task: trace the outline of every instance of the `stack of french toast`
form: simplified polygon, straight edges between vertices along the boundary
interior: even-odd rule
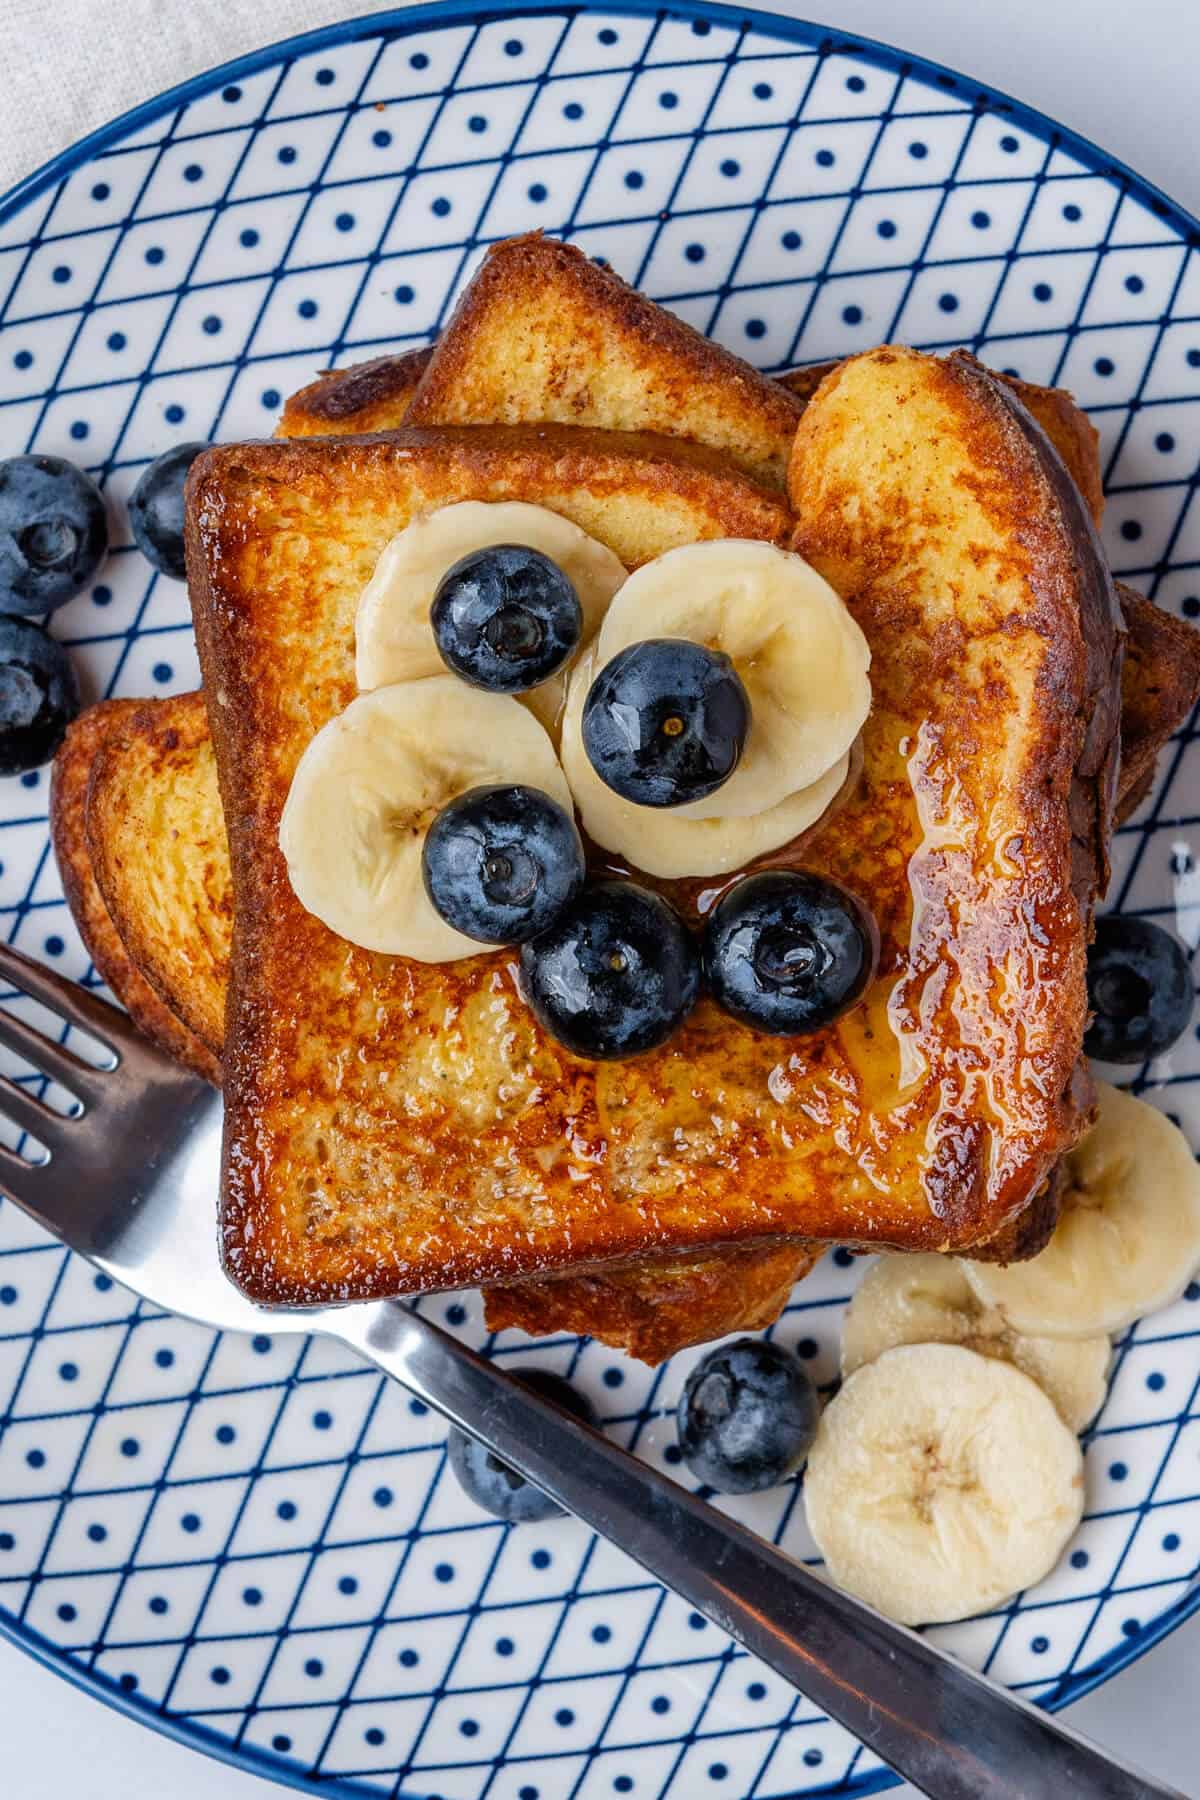
[[[195,463],[188,489],[188,572],[204,693],[97,704],[73,726],[54,768],[51,829],[67,896],[96,968],[149,1037],[226,1093],[219,1232],[230,1277],[263,1302],[301,1304],[482,1286],[490,1328],[590,1334],[647,1359],[777,1318],[796,1283],[832,1243],[1013,1261],[1038,1253],[1055,1226],[1062,1161],[1093,1116],[1084,1042],[1087,948],[1115,825],[1147,795],[1161,749],[1200,693],[1200,633],[1112,581],[1096,532],[1103,501],[1095,431],[1067,394],[994,374],[963,352],[941,359],[893,346],[771,380],[565,245],[536,235],[492,248],[435,345],[327,374],[288,400],[273,441],[212,448]],[[526,1002],[511,948],[431,961],[350,941],[301,901],[279,834],[305,752],[357,700],[356,615],[389,544],[447,508],[518,503],[558,514],[632,575],[688,546],[730,541],[800,556],[837,593],[870,651],[870,706],[831,802],[801,832],[768,848],[747,828],[745,860],[690,867],[679,826],[646,824],[645,853],[586,838],[589,870],[629,878],[668,900],[692,932],[747,869],[812,870],[861,898],[877,938],[872,977],[856,1004],[816,1030],[782,1037],[731,1015],[705,993],[668,1040],[632,1058],[588,1058],[554,1038]],[[322,872],[332,886],[362,879],[351,858]],[[436,710],[421,754],[443,750]]]

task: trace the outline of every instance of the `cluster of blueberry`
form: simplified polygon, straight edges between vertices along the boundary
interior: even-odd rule
[[[625,878],[586,882],[585,848],[573,818],[546,793],[522,785],[472,788],[449,804],[431,825],[423,850],[423,878],[432,905],[451,926],[480,943],[519,945],[523,992],[543,1027],[575,1053],[592,1058],[625,1057],[663,1043],[691,1010],[703,983],[726,1011],[761,1030],[788,1035],[817,1029],[854,1004],[870,979],[876,952],[874,924],[857,899],[838,885],[807,872],[767,871],[735,882],[710,911],[699,942],[663,895]],[[616,794],[648,809],[685,805],[715,794],[738,766],[752,722],[749,697],[728,656],[680,639],[649,639],[625,648],[597,675],[585,702],[581,731],[586,754],[597,774]],[[447,667],[473,686],[508,695],[527,691],[561,670],[580,646],[583,610],[569,578],[551,559],[528,546],[507,545],[475,551],[445,574],[434,597],[431,627]]]
[[[0,775],[18,774],[41,766],[53,756],[80,707],[79,685],[66,651],[37,621],[69,601],[95,576],[109,548],[108,522],[102,491],[84,471],[58,456],[31,454],[0,461]],[[138,546],[157,569],[180,580],[184,577],[183,492],[188,466],[205,445],[188,443],[166,453],[146,468],[135,489],[129,506],[130,524]]]
[[[744,1338],[711,1348],[689,1375],[677,1408],[678,1454],[694,1476],[712,1490],[733,1494],[758,1492],[780,1483],[799,1469],[811,1447],[820,1417],[820,1402],[814,1384],[795,1353],[767,1339]],[[447,1443],[448,1460],[463,1490],[483,1509],[508,1522],[537,1521],[558,1515],[563,1509],[478,1442],[453,1427]],[[597,1421],[591,1403],[565,1380],[545,1369],[516,1370],[517,1378],[593,1427]]]

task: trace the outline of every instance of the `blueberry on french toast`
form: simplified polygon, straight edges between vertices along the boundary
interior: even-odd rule
[[[617,653],[592,682],[582,709],[582,743],[589,762],[603,783],[626,800],[645,807],[673,807],[710,798],[730,778],[742,755],[751,723],[750,699],[731,659],[721,651],[687,639],[657,638],[634,643]]]
[[[434,908],[447,923],[470,938],[489,944],[518,944],[553,926],[583,887],[586,857],[572,813],[542,790],[518,785],[471,788],[447,804],[429,826],[422,852],[422,871],[426,892]]]
[[[567,573],[546,554],[528,545],[510,544],[480,549],[461,558],[443,576],[432,599],[431,622],[437,647],[448,668],[469,683],[494,692],[521,693],[557,674],[578,648],[585,618],[578,594]]]
[[[755,1028],[786,1037],[826,1026],[857,1002],[873,975],[878,943],[869,913],[847,889],[806,871],[769,870],[747,877],[722,896],[705,922],[702,968],[710,992],[722,1008]]]

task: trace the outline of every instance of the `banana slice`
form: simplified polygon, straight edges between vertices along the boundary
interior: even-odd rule
[[[1084,1470],[1079,1444],[1039,1386],[1011,1365],[957,1346],[928,1344],[895,1348],[851,1376],[824,1413],[807,1465],[804,1490],[809,1526],[834,1581],[893,1619],[909,1625],[949,1622],[989,1610],[1042,1579],[1054,1567],[1084,1513]]]
[[[1098,1082],[1099,1112],[1097,1124],[1066,1160],[1068,1179],[1059,1224],[1047,1247],[1035,1259],[1006,1267],[965,1262],[963,1267],[978,1300],[996,1309],[1014,1331],[1064,1338],[1116,1331],[1179,1298],[1200,1265],[1200,1170],[1184,1135],[1159,1111],[1128,1093]]]
[[[855,1293],[843,1324],[842,1369],[847,1376],[891,1349],[904,1344],[951,1343],[1010,1362],[1038,1384],[1055,1405],[1065,1424],[1078,1433],[1091,1421],[1104,1401],[1111,1344],[1103,1334],[1072,1341],[1020,1334],[1009,1328],[1000,1312],[977,1299],[960,1265],[951,1257],[931,1254],[885,1256],[873,1265]]]
[[[694,819],[760,816],[815,783],[849,751],[867,716],[871,701],[868,643],[838,594],[803,558],[759,541],[730,539],[687,545],[667,552],[632,574],[605,614],[598,641],[597,671],[632,643],[651,638],[687,638],[729,655],[750,695],[752,726],[740,763],[716,795],[672,809],[673,816]]]
[[[561,567],[576,588],[584,616],[584,643],[595,634],[613,597],[626,578],[626,571],[613,552],[567,519],[543,507],[526,503],[465,501],[416,518],[387,544],[359,601],[356,622],[356,680],[361,691],[445,673],[430,627],[430,607],[441,579],[455,562],[474,551],[500,544],[523,544],[543,552]],[[557,723],[565,693],[565,676],[559,674],[521,698],[549,730]]]
[[[837,798],[849,778],[850,756],[844,754],[817,782],[766,810],[750,816],[684,817],[689,808],[647,808],[621,798],[598,777],[587,756],[582,741],[582,710],[597,667],[596,647],[576,664],[571,674],[562,725],[561,760],[584,827],[594,841],[648,874],[663,878],[716,875],[739,869],[815,827]],[[724,788],[706,804],[720,802]]]
[[[521,783],[541,789],[570,811],[571,796],[546,731],[515,699],[474,690],[451,675],[444,675],[388,686],[358,697],[314,737],[299,761],[281,819],[279,839],[293,889],[301,904],[341,937],[369,950],[431,963],[478,955],[484,947],[450,927],[433,909],[424,888],[420,858],[427,829],[444,804],[477,785]]]

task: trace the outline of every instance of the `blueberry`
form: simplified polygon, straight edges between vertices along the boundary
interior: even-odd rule
[[[876,934],[872,920],[852,893],[825,878],[801,872],[767,871],[738,882],[719,902],[707,919],[703,944],[704,973],[710,991],[723,1009],[760,1030],[784,1036],[812,1031],[830,1022],[858,1000],[870,980],[875,964]]]
[[[703,645],[677,639],[652,639],[628,646],[600,671],[585,700],[581,734],[586,754],[599,777],[623,798],[644,806],[671,807],[702,799],[715,792],[731,776],[742,754],[750,724],[750,703],[743,685],[728,657]]]
[[[448,1461],[465,1494],[484,1510],[507,1522],[531,1522],[559,1516],[564,1509],[471,1437],[452,1426],[447,1437]],[[589,1401],[563,1379],[539,1367],[511,1371],[523,1384],[546,1396],[586,1423],[595,1425],[596,1415]]]
[[[699,959],[693,940],[672,908],[656,894],[624,881],[610,880],[588,886],[550,929],[523,946],[520,955],[523,992],[530,1007],[545,1029],[575,1055],[597,1059],[628,1057],[663,1043],[693,1008],[699,990]]]
[[[724,1493],[749,1493],[772,1487],[797,1469],[811,1446],[819,1418],[819,1403],[814,1385],[793,1353],[769,1341],[745,1338],[711,1349],[689,1374],[678,1407],[679,1443],[691,1473],[707,1485]]]
[[[192,462],[208,446],[202,443],[186,443],[175,447],[157,458],[145,469],[134,490],[129,507],[130,525],[139,548],[156,569],[176,579],[185,579],[184,532],[184,492],[187,475]]]
[[[1084,1047],[1088,1054],[1109,1063],[1139,1064],[1168,1050],[1188,1028],[1193,1006],[1193,982],[1188,958],[1181,944],[1165,930],[1148,920],[1111,914],[1096,920],[1095,938],[1088,954],[1088,1001],[1094,1016],[1085,1036]]]
[[[108,537],[103,494],[88,475],[62,458],[45,455],[22,455],[0,462],[0,612],[26,616],[42,615],[71,599],[94,576],[107,551]]]
[[[80,711],[80,695],[74,670],[62,646],[31,620],[0,616],[0,775],[13,775],[33,769],[49,761],[63,740],[67,727]]]
[[[585,872],[584,849],[572,816],[546,793],[534,788],[516,785],[475,787],[447,804],[430,826],[421,857],[425,888],[435,909],[452,927],[485,944],[521,943],[549,927],[582,888]]]
[[[472,552],[451,566],[439,584],[431,607],[431,623],[439,652],[451,671],[474,686],[501,693],[519,693],[537,685],[561,669],[579,645],[584,619],[576,590],[564,571],[547,556],[525,545],[500,545]]]

